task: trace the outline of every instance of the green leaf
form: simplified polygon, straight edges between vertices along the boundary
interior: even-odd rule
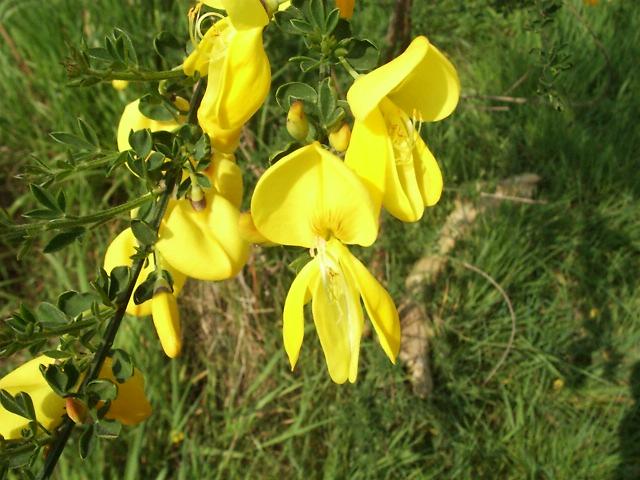
[[[326,128],[333,115],[334,110],[336,109],[337,99],[337,95],[334,89],[331,85],[331,79],[326,77],[320,84],[318,91],[318,111],[323,125]]]
[[[138,156],[143,160],[147,158],[151,151],[153,147],[153,143],[151,133],[148,129],[142,129],[144,130],[132,131],[129,136],[129,143]]]
[[[92,404],[96,404],[99,401],[113,401],[117,396],[118,388],[112,381],[105,379],[98,379],[90,382],[89,383],[86,388],[86,393],[95,400]]]
[[[109,299],[114,300],[124,294],[129,282],[130,276],[130,268],[126,266],[120,266],[113,268],[109,277],[109,287],[108,291]]]
[[[296,100],[301,100],[313,104],[317,103],[317,93],[314,88],[307,84],[299,82],[292,82],[281,85],[276,91],[276,101],[284,111],[288,111],[292,103]]]
[[[182,55],[184,46],[173,33],[166,31],[162,31],[154,38],[153,42],[154,48],[158,55],[165,58],[170,58],[177,54]]]
[[[54,305],[50,303],[46,302],[41,302],[38,306],[36,310],[36,316],[39,322],[50,325],[55,326],[63,325],[70,323],[70,318],[63,312]]]
[[[373,42],[367,39],[353,39],[349,45],[349,53],[346,58],[351,66],[358,71],[363,71],[372,69],[377,66],[379,59],[379,49]]]
[[[335,8],[328,14],[325,20],[324,31],[326,35],[331,35],[339,23],[340,17],[340,13],[339,9]]]
[[[151,272],[147,277],[136,289],[133,296],[134,304],[139,305],[152,298],[155,285],[156,277],[155,272]]]
[[[122,429],[122,425],[115,420],[101,419],[95,423],[95,435],[100,438],[113,439],[118,437]]]
[[[90,454],[95,444],[94,425],[88,425],[81,435],[79,441],[79,454],[82,459],[86,459]]]
[[[66,210],[66,196],[63,190],[60,190],[57,196],[57,205],[60,211],[63,212]]]
[[[173,104],[157,94],[145,94],[140,100],[138,108],[142,114],[151,119],[161,121],[167,121],[174,120],[179,113],[177,108]]]
[[[307,18],[317,29],[322,30],[325,25],[325,15],[324,0],[309,0],[306,6],[305,11]]]
[[[84,227],[76,227],[69,230],[61,232],[53,237],[45,246],[43,250],[44,253],[51,253],[60,250],[70,244],[74,241],[82,236],[86,231]]]
[[[99,300],[93,293],[80,293],[71,290],[63,293],[58,297],[57,302],[58,308],[68,315],[74,317],[90,309],[93,303]]]
[[[148,223],[138,219],[131,220],[131,225],[132,231],[137,240],[143,245],[149,245],[154,244],[157,240],[157,233]]]
[[[52,132],[48,135],[55,141],[61,144],[66,145],[75,149],[82,150],[90,150],[90,151],[95,149],[95,145],[93,145],[84,139],[74,134],[69,133],[65,132]]]
[[[151,172],[152,171],[159,170],[164,164],[166,159],[165,155],[160,152],[152,152],[147,159],[147,171]]]
[[[119,383],[123,383],[134,375],[134,367],[133,362],[128,353],[120,349],[114,349],[111,356],[112,362],[112,372],[114,376]]]
[[[40,365],[40,369],[45,379],[54,392],[60,396],[66,396],[71,388],[75,386],[80,374],[76,367],[70,362],[66,362],[62,364]]]
[[[50,210],[62,213],[59,208],[56,200],[53,195],[42,187],[36,184],[30,184],[29,186],[32,193],[35,198],[41,205]]]
[[[210,188],[211,186],[211,182],[209,178],[209,177],[204,174],[200,173],[196,174],[197,181],[199,186],[203,188]]]
[[[32,421],[36,420],[35,410],[30,396],[25,392],[19,392],[14,396],[6,390],[2,389],[0,392],[0,403],[4,409],[10,412]]]
[[[77,120],[79,128],[85,140],[91,144],[97,147],[100,145],[98,137],[94,129],[82,119],[78,118]]]

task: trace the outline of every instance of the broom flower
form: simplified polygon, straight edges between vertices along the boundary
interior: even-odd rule
[[[300,271],[291,286],[286,299],[283,315],[283,333],[284,345],[293,370],[297,361],[302,343],[304,330],[303,306],[311,300],[313,317],[330,376],[335,383],[354,382],[357,376],[359,349],[364,320],[360,299],[363,303],[385,353],[395,363],[400,343],[400,328],[397,311],[391,297],[360,261],[351,254],[346,244],[369,246],[376,240],[378,229],[378,211],[367,190],[357,176],[345,166],[343,162],[316,142],[299,149],[280,160],[266,171],[257,183],[251,203],[251,214],[257,230],[270,241],[281,244],[310,248],[313,258]]]

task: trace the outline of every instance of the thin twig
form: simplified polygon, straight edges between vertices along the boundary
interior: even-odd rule
[[[537,200],[529,198],[516,196],[507,195],[496,193],[480,192],[480,196],[483,197],[493,198],[499,200],[513,201],[514,202],[529,204],[547,204],[548,202],[544,200]]]

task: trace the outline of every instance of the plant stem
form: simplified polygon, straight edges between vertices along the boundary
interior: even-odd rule
[[[165,71],[147,71],[143,70],[129,71],[117,71],[88,69],[83,75],[94,77],[98,77],[103,81],[120,80],[145,82],[172,79],[178,79],[183,78],[186,76],[182,68]]]
[[[92,214],[80,217],[62,218],[52,220],[12,226],[8,227],[5,231],[0,231],[0,238],[11,238],[35,231],[46,231],[63,228],[71,228],[100,222],[111,219],[115,216],[129,211],[153,199],[159,192],[150,192],[137,198],[111,208]]]
[[[94,357],[90,368],[83,380],[78,391],[82,392],[90,382],[96,379],[112,347],[116,335],[124,317],[128,303],[133,294],[138,278],[144,266],[147,257],[153,249],[153,245],[146,245],[140,259],[133,266],[130,279],[124,294],[117,302],[116,312],[106,328],[102,343]],[[39,480],[46,480],[50,478],[71,434],[75,423],[66,415],[60,428],[57,436],[52,444],[50,452],[46,459],[43,469],[38,477]],[[158,232],[161,222],[174,189],[182,174],[182,169],[179,161],[177,165],[166,174],[166,186],[158,202],[157,207],[151,226],[154,231]],[[190,123],[195,122],[196,113],[204,93],[204,81],[200,80],[193,95],[190,107],[189,118]]]
[[[360,76],[358,73],[344,57],[339,57],[339,60],[341,64],[346,71],[351,75],[354,80],[358,78]]]

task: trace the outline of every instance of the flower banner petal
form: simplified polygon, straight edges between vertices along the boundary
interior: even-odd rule
[[[269,23],[269,18],[264,6],[260,0],[221,0],[221,1],[233,25],[237,30],[241,30],[257,28],[261,28],[265,26]]]
[[[119,383],[115,378],[112,371],[112,362],[111,358],[107,358],[99,374],[99,378],[108,379],[116,383],[118,390],[118,394],[115,400],[112,402],[106,415],[107,418],[117,420],[125,425],[135,425],[147,419],[152,414],[152,408],[145,394],[144,387],[144,378],[141,372],[136,368],[132,377],[128,378],[124,383]]]
[[[332,235],[345,243],[369,246],[376,240],[378,226],[378,209],[363,183],[340,159],[323,148],[317,142],[299,149],[280,160],[266,171],[256,185],[251,204],[251,212],[256,227],[267,239],[280,244],[301,246],[309,248],[315,247],[319,238],[329,239]]]

